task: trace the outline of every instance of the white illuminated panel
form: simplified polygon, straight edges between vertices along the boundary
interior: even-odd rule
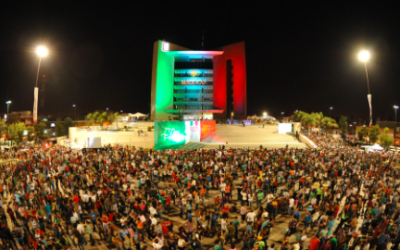
[[[102,147],[101,142],[101,137],[87,137],[87,148],[100,148]]]
[[[292,133],[292,124],[290,123],[279,123],[278,128],[278,133],[281,134],[288,133]]]
[[[186,138],[186,142],[200,142],[200,121],[185,121],[185,128]]]
[[[169,51],[169,43],[164,41],[162,43],[162,51]]]

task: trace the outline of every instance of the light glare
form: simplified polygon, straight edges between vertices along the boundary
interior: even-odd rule
[[[367,62],[369,60],[370,56],[369,52],[367,51],[363,51],[361,52],[360,52],[358,56],[360,61]]]
[[[39,46],[36,51],[39,56],[42,57],[47,56],[48,52],[46,48],[42,46]]]

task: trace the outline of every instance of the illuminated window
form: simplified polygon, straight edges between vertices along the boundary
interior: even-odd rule
[[[162,51],[169,51],[169,43],[168,42],[164,42],[163,40],[162,45]]]

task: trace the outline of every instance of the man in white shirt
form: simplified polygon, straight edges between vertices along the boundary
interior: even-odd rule
[[[154,250],[158,250],[162,248],[164,246],[160,244],[159,245],[159,240],[158,239],[154,239],[152,245]]]
[[[157,224],[157,220],[152,213],[150,216],[151,226],[155,226]]]
[[[81,223],[83,222],[79,222],[77,226],[77,232],[78,230],[80,234],[83,234],[85,229],[83,224]]]
[[[156,215],[157,214],[157,210],[152,206],[150,206],[149,209],[150,215]]]
[[[254,222],[254,219],[256,215],[257,214],[253,212],[255,211],[250,210],[247,214],[246,217],[247,222],[251,223]]]
[[[290,197],[288,201],[289,204],[288,209],[288,214],[291,215],[291,212],[294,206],[294,201],[293,197]]]

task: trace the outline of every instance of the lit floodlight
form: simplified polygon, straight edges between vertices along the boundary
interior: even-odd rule
[[[360,61],[366,62],[368,61],[370,57],[370,53],[367,51],[363,51],[359,53],[358,57]]]
[[[36,51],[39,56],[42,57],[47,56],[48,52],[46,48],[42,46],[39,46]]]

